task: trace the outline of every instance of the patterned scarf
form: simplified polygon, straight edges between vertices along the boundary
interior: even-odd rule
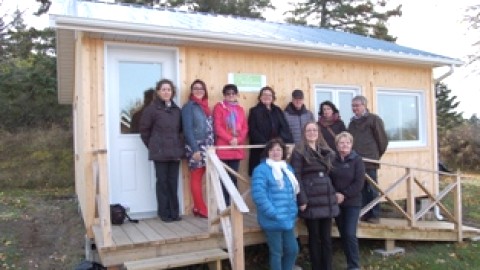
[[[237,113],[236,106],[238,106],[238,102],[232,102],[224,101],[223,103],[224,105],[227,109],[229,113],[228,114],[226,118],[226,121],[227,129],[230,130],[233,136],[237,136],[236,124],[237,122]]]
[[[211,115],[211,112],[208,106],[208,100],[207,98],[199,99],[193,95],[190,96],[190,100],[191,100],[198,104],[202,109],[206,115],[207,117]]]

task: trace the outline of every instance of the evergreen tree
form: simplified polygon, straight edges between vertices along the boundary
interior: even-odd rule
[[[200,12],[237,16],[244,17],[264,19],[262,16],[262,12],[269,8],[274,8],[269,0],[168,0],[164,2],[157,0],[117,0],[117,2],[136,4],[151,6],[156,7],[187,8],[188,10]]]
[[[388,41],[394,41],[397,39],[390,35],[386,26],[388,19],[394,16],[401,16],[401,4],[394,9],[383,11],[378,11],[385,8],[387,0],[377,0],[373,2],[370,0],[309,0],[294,5],[294,10],[287,12],[292,15],[286,21],[294,24],[311,25],[329,29],[335,29],[343,31],[376,38]]]
[[[24,128],[49,126],[53,124],[69,127],[71,116],[70,106],[59,105],[57,98],[55,43],[55,33],[53,29],[37,30],[33,28],[27,29],[20,12],[16,11],[13,17],[13,21],[2,32],[2,56],[0,62],[0,129],[12,131]]]
[[[437,127],[439,135],[443,135],[446,131],[455,127],[463,122],[463,113],[459,113],[454,110],[458,107],[460,102],[456,100],[458,96],[451,96],[451,90],[443,83],[436,83],[435,88],[436,99],[437,121]]]

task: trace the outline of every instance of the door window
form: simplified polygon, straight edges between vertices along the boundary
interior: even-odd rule
[[[139,133],[139,123],[144,106],[148,105],[155,94],[155,85],[161,76],[162,72],[162,63],[147,62],[119,61],[119,100],[120,130],[122,134],[135,133]]]

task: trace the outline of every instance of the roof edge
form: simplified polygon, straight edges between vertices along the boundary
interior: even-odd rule
[[[434,67],[449,66],[453,65],[458,66],[463,65],[463,62],[457,59],[449,58],[439,58],[405,54],[394,53],[386,51],[371,50],[364,48],[358,48],[327,45],[318,43],[316,44],[307,45],[292,41],[283,41],[257,38],[247,38],[229,34],[167,27],[152,26],[140,24],[135,24],[119,22],[94,20],[82,18],[59,15],[52,15],[51,23],[53,27],[60,29],[78,30],[87,32],[98,33],[105,33],[132,36],[143,36],[155,38],[165,38],[178,41],[199,42],[205,44],[215,44],[235,45],[240,47],[259,48],[271,50],[280,50],[294,52],[310,53],[316,55],[323,55],[348,57],[352,57],[371,60],[380,60],[384,61],[426,65]]]

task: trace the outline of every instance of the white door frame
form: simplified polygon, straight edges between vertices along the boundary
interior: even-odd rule
[[[120,61],[127,61],[143,63],[160,63],[162,75],[156,81],[165,78],[172,80],[175,85],[179,85],[179,54],[178,49],[174,47],[152,46],[125,44],[106,42],[105,47],[105,56],[104,61],[105,73],[105,115],[106,123],[105,128],[106,142],[108,153],[109,203],[122,203],[128,207],[132,216],[139,218],[156,216],[156,206],[155,186],[156,180],[153,162],[148,161],[148,151],[140,138],[139,134],[123,134],[120,130],[120,100],[118,91],[120,88],[119,83],[119,73],[118,69]],[[182,177],[180,168],[179,181],[179,196],[180,210],[183,209],[183,199]],[[126,162],[120,158],[121,152],[126,154],[131,162]],[[177,86],[177,102],[180,95],[180,90]],[[137,180],[141,174],[142,181]],[[142,200],[146,201],[142,206]],[[129,148],[124,151],[123,147]],[[152,199],[155,204],[152,206]],[[133,190],[130,194],[128,190]]]

